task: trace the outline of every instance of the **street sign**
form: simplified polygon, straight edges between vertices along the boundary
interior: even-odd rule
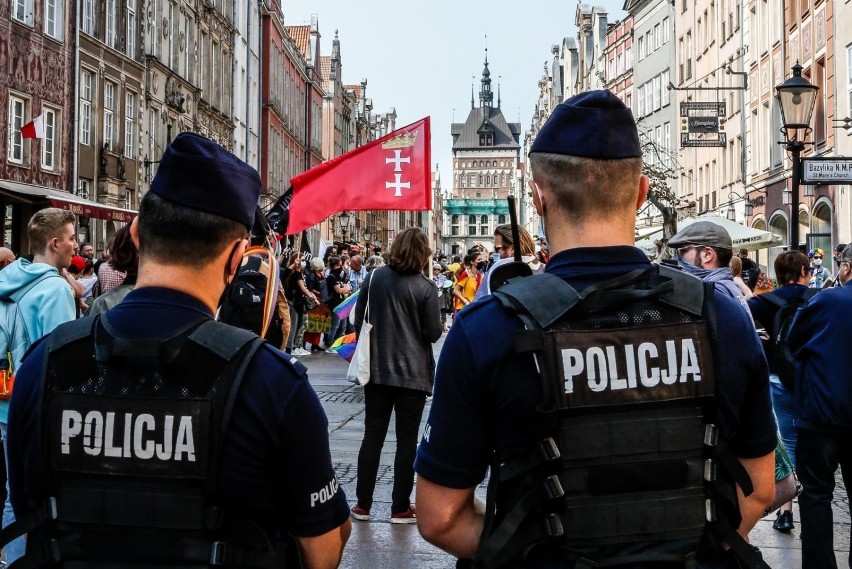
[[[820,157],[818,158],[806,158],[802,159],[802,183],[811,185],[824,184],[852,184],[852,158],[836,157]]]
[[[724,117],[726,113],[725,101],[719,102],[684,102],[680,103],[681,128],[681,147],[726,147],[726,133],[720,130],[720,117]]]

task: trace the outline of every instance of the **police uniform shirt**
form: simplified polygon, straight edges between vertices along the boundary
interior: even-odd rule
[[[798,401],[797,424],[801,427],[817,430],[838,431],[847,437],[852,424],[852,383],[849,379],[849,370],[844,358],[849,349],[849,323],[852,319],[852,286],[847,286],[823,290],[816,294],[797,314],[791,326],[788,338],[788,344],[800,366],[796,395]]]
[[[418,474],[439,485],[460,489],[472,488],[482,482],[494,449],[510,453],[523,452],[541,438],[535,431],[536,405],[543,397],[532,354],[512,355],[512,333],[522,328],[521,321],[490,295],[459,314],[444,344],[436,373],[434,396],[428,421],[418,452],[415,466]],[[717,292],[715,298],[721,344],[721,361],[716,372],[719,431],[729,440],[734,455],[744,458],[760,457],[772,452],[776,444],[776,428],[770,401],[767,366],[752,321],[735,300]],[[649,267],[647,256],[631,246],[600,248],[578,248],[557,253],[547,265],[546,271],[562,278],[578,290],[632,271]]]
[[[272,511],[278,527],[265,529],[274,536],[282,530],[301,537],[321,535],[343,524],[350,513],[343,489],[339,487],[331,463],[327,432],[328,421],[303,367],[291,365],[289,356],[265,343],[254,357],[243,380],[224,445],[220,489],[223,508],[249,515]],[[19,517],[43,502],[41,463],[38,454],[39,410],[36,404],[46,343],[42,342],[27,359],[16,376],[15,394],[10,411],[8,450],[13,505]],[[167,337],[192,322],[212,315],[199,300],[174,290],[149,287],[132,291],[122,303],[109,311],[110,322],[125,337],[151,339]]]

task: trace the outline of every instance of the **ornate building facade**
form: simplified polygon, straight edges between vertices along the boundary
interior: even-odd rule
[[[486,55],[479,96],[479,106],[476,106],[471,92],[471,108],[465,123],[453,123],[451,127],[453,160],[452,195],[444,203],[443,252],[463,255],[474,245],[481,244],[491,251],[494,227],[509,221],[507,196],[519,190],[519,156],[521,127],[519,123],[509,123],[501,111],[499,89],[495,106],[490,69]]]
[[[112,206],[133,210],[138,206],[142,164],[140,122],[145,106],[145,71],[142,27],[144,3],[140,0],[98,2],[82,0],[79,25],[80,53],[77,87],[77,172],[76,187],[78,196]],[[124,220],[99,220],[82,216],[78,221],[80,241],[91,241],[97,253],[103,251],[112,236]]]
[[[60,196],[73,184],[73,131],[72,127],[74,86],[74,47],[73,4],[69,2],[48,2],[36,0],[15,0],[0,3],[0,98],[4,111],[0,116],[0,130],[3,134],[0,144],[0,205],[4,212],[3,245],[25,253],[29,252],[26,240],[26,222],[37,209],[47,206],[52,192]],[[20,128],[38,116],[43,116],[44,138],[24,140]]]

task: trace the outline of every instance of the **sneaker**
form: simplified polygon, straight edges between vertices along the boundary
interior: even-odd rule
[[[773,525],[773,529],[774,529],[780,532],[787,533],[794,529],[793,515],[791,511],[779,511]]]
[[[394,524],[408,524],[417,522],[416,512],[414,506],[409,506],[408,510],[404,512],[396,513],[392,513],[390,522]]]
[[[295,348],[292,353],[297,356],[303,357],[312,355],[311,354],[311,352],[301,348]]]
[[[324,351],[326,352],[324,353],[329,354],[337,354],[337,351],[333,349],[328,349]]]
[[[369,521],[371,518],[369,510],[367,510],[357,505],[351,509],[351,515],[355,520],[362,521]]]

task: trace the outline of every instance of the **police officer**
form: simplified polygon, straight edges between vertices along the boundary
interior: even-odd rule
[[[240,264],[261,188],[257,172],[208,138],[183,132],[168,146],[130,233],[140,252],[138,284],[123,302],[103,314],[67,324],[41,342],[19,369],[10,413],[9,446],[11,491],[20,531],[28,531],[27,566],[118,567],[299,567],[337,568],[351,528],[347,503],[332,468],[325,415],[300,363],[250,333],[212,320],[220,296]]]
[[[643,175],[640,143],[632,113],[608,90],[580,94],[559,105],[537,135],[530,152],[533,197],[553,254],[544,273],[515,281],[459,314],[444,344],[437,370],[432,406],[416,460],[418,526],[427,541],[478,567],[536,567],[585,568],[597,566],[669,567],[735,563],[718,543],[725,539],[750,566],[761,566],[761,558],[743,540],[773,500],[776,429],[770,403],[767,366],[751,321],[735,301],[677,269],[653,266],[633,244],[636,211],[646,199],[650,181]],[[473,494],[491,467],[488,500],[484,505]]]

